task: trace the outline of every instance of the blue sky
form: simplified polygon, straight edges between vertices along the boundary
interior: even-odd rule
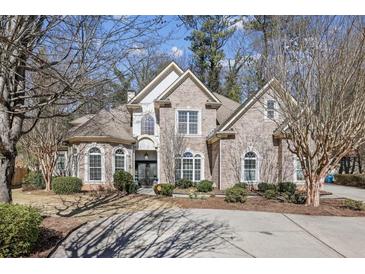
[[[189,35],[190,31],[182,25],[177,16],[165,16],[164,18],[166,21],[166,27],[165,27],[160,31],[161,35],[166,36],[167,36],[172,33],[171,40],[168,41],[162,45],[162,50],[169,52],[175,47],[179,50],[182,50],[182,53],[185,54],[189,51],[188,48],[190,44],[190,42],[185,40],[185,37]]]

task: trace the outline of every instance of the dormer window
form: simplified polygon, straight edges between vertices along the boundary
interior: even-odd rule
[[[155,122],[153,116],[149,114],[142,116],[141,127],[141,134],[152,135],[154,135],[154,126]]]
[[[275,117],[275,110],[276,104],[275,100],[267,100],[266,111],[266,117],[269,119],[274,119]]]

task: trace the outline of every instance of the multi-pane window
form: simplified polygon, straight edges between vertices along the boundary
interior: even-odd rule
[[[176,180],[181,179],[181,178],[188,179],[192,181],[200,181],[201,179],[202,165],[202,157],[198,154],[197,153],[194,157],[193,154],[189,152],[185,152],[182,157],[178,156],[176,157],[175,162],[175,172]]]
[[[276,118],[275,117],[275,100],[267,100],[267,118],[272,119]]]
[[[149,114],[146,115],[142,117],[141,126],[141,134],[154,135],[154,118]]]
[[[125,166],[125,158],[124,151],[122,149],[118,149],[115,151],[114,162],[115,172],[119,171],[123,171]]]
[[[102,178],[102,169],[101,156],[101,152],[99,148],[94,147],[89,150],[89,180],[92,181],[100,181]]]
[[[65,165],[66,161],[65,154],[63,153],[59,153],[57,156],[56,165],[56,169],[58,174],[56,175],[59,175],[64,176],[65,174]]]
[[[73,149],[72,159],[73,169],[73,175],[76,177],[78,177],[78,158],[77,149]]]
[[[195,176],[194,180],[196,181],[200,181],[201,173],[201,157],[198,153],[196,156],[195,154],[194,161],[194,176]]]
[[[179,155],[177,155],[175,159],[175,179],[177,180],[181,179],[181,156]]]
[[[295,161],[295,175],[296,181],[300,181],[304,180],[304,176],[300,161],[297,158]]]
[[[198,134],[198,115],[199,117],[198,111],[178,111],[178,133],[183,134]]]
[[[255,153],[253,152],[249,152],[245,154],[244,159],[244,168],[243,166],[244,172],[244,176],[243,180],[247,182],[253,182],[257,181],[257,158]]]

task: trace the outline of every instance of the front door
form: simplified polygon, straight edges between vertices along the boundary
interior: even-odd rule
[[[136,162],[137,177],[136,179],[141,186],[152,186],[154,181],[157,180],[157,163],[155,162]]]

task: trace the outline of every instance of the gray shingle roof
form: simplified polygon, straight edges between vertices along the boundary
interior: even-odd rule
[[[122,142],[134,143],[135,139],[132,134],[132,128],[130,124],[131,119],[130,114],[127,109],[125,104],[121,106],[110,110],[101,110],[91,118],[82,124],[78,126],[71,128],[68,134],[66,139],[69,139],[73,137],[108,137],[120,140],[122,144]]]
[[[237,109],[240,105],[239,103],[235,101],[220,94],[213,92],[214,95],[221,101],[222,105],[218,108],[217,113],[217,119],[219,124],[221,124]]]

